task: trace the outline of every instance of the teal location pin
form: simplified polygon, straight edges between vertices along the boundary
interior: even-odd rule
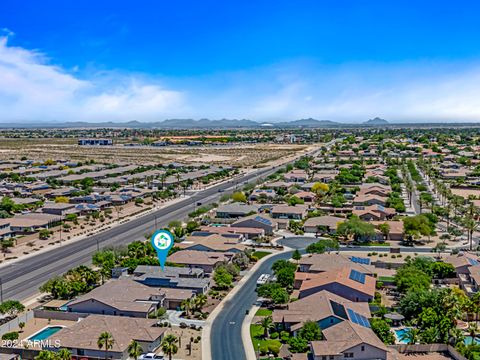
[[[156,250],[160,265],[163,271],[169,250],[173,246],[174,242],[174,238],[172,234],[167,230],[159,230],[154,233],[151,238],[151,243],[154,249]]]

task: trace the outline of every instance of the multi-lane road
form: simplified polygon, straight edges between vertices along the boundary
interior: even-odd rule
[[[249,182],[254,182],[274,172],[276,168],[271,167],[260,169],[248,174],[238,176],[232,180],[195,193],[190,197],[150,213],[81,240],[63,245],[37,254],[0,267],[0,289],[3,300],[10,299],[22,300],[37,294],[39,286],[54,276],[59,275],[76,266],[90,263],[92,255],[98,248],[102,248],[127,244],[135,240],[144,239],[144,235],[155,230],[155,224],[159,227],[163,227],[171,221],[185,218],[189,212],[193,211],[196,203],[200,202],[204,204],[217,201],[225,191],[233,191],[236,187]]]

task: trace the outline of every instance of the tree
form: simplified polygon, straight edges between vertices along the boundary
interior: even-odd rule
[[[395,337],[391,330],[390,331],[390,326],[386,320],[379,318],[373,318],[371,319],[370,320],[371,328],[380,339],[386,344],[390,345],[395,343]]]
[[[69,203],[69,198],[65,196],[59,196],[55,198],[55,203]]]
[[[287,268],[283,268],[276,272],[276,274],[277,280],[280,285],[285,288],[287,288],[293,286],[295,277],[295,271],[291,269]]]
[[[10,316],[15,316],[19,313],[25,310],[25,306],[20,302],[16,300],[8,300],[0,304],[0,313],[4,314],[8,314]]]
[[[143,350],[139,343],[137,341],[133,340],[132,340],[128,346],[127,350],[130,357],[136,360],[141,354],[142,354]]]
[[[172,355],[176,354],[178,351],[178,347],[177,345],[178,339],[175,335],[170,334],[166,336],[165,337],[161,345],[162,350],[169,358],[169,360],[172,360]]]
[[[388,240],[388,237],[390,233],[390,226],[387,222],[378,225],[378,229],[382,234],[384,236],[384,240]]]
[[[428,289],[431,284],[431,277],[423,271],[410,266],[406,266],[399,268],[394,278],[398,291],[402,293],[406,293],[412,290],[417,291],[421,289]]]
[[[97,345],[100,350],[105,348],[105,359],[107,359],[107,356],[108,350],[112,349],[115,342],[115,341],[112,336],[109,332],[102,332],[97,340]]]
[[[293,206],[297,205],[298,204],[304,204],[304,200],[294,195],[287,200],[288,205]]]
[[[246,193],[240,192],[236,192],[232,194],[232,200],[235,202],[240,202],[245,203],[247,202],[247,198],[245,194]]]
[[[419,215],[402,218],[403,222],[404,232],[407,237],[411,242],[413,239],[417,239],[423,236],[430,236],[435,235],[435,226],[432,222],[430,218],[425,214],[421,214]]]
[[[63,348],[59,350],[56,355],[58,360],[71,360],[72,356],[71,352],[67,349],[65,348]]]
[[[57,355],[56,353],[52,351],[43,350],[39,352],[39,353],[36,357],[35,355],[35,360],[57,360]]]
[[[39,231],[39,237],[41,240],[45,240],[49,238],[51,234],[51,232],[47,229],[43,229]]]
[[[306,321],[301,329],[299,333],[299,336],[308,341],[312,341],[321,340],[322,338],[322,334],[321,329],[316,321]]]
[[[337,250],[339,249],[339,245],[337,240],[325,239],[324,240],[320,240],[307,246],[306,251],[308,253],[322,253],[329,252],[333,250]]]
[[[269,330],[274,327],[274,324],[271,316],[265,316],[267,317],[263,317],[260,323],[262,327],[264,330],[264,338],[268,338],[269,334]]]
[[[233,278],[233,276],[229,273],[227,271],[224,267],[220,267],[215,270],[215,272],[213,278],[216,284],[216,287],[223,290],[228,289],[232,286]]]
[[[293,353],[303,353],[307,351],[308,349],[308,341],[300,337],[291,337],[288,342],[289,346],[289,351]]]
[[[302,257],[301,254],[297,248],[293,253],[292,255],[292,259],[298,262],[301,258]]]
[[[337,227],[337,234],[344,237],[347,240],[352,237],[355,242],[367,240],[368,241],[371,237],[375,236],[375,228],[372,224],[362,221],[359,217],[354,215],[348,220],[339,224]]]
[[[20,322],[18,325],[20,329],[21,332],[23,332],[23,328],[25,327],[25,322]]]

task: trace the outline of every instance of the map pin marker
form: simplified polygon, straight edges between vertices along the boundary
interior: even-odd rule
[[[169,250],[173,246],[174,242],[174,236],[167,230],[159,230],[154,233],[151,238],[151,243],[154,249],[156,250],[160,265],[163,271]]]

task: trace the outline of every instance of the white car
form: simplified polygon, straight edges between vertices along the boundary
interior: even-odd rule
[[[164,358],[164,356],[163,355],[159,355],[154,353],[144,353],[146,354],[141,354],[138,360],[163,360]]]

